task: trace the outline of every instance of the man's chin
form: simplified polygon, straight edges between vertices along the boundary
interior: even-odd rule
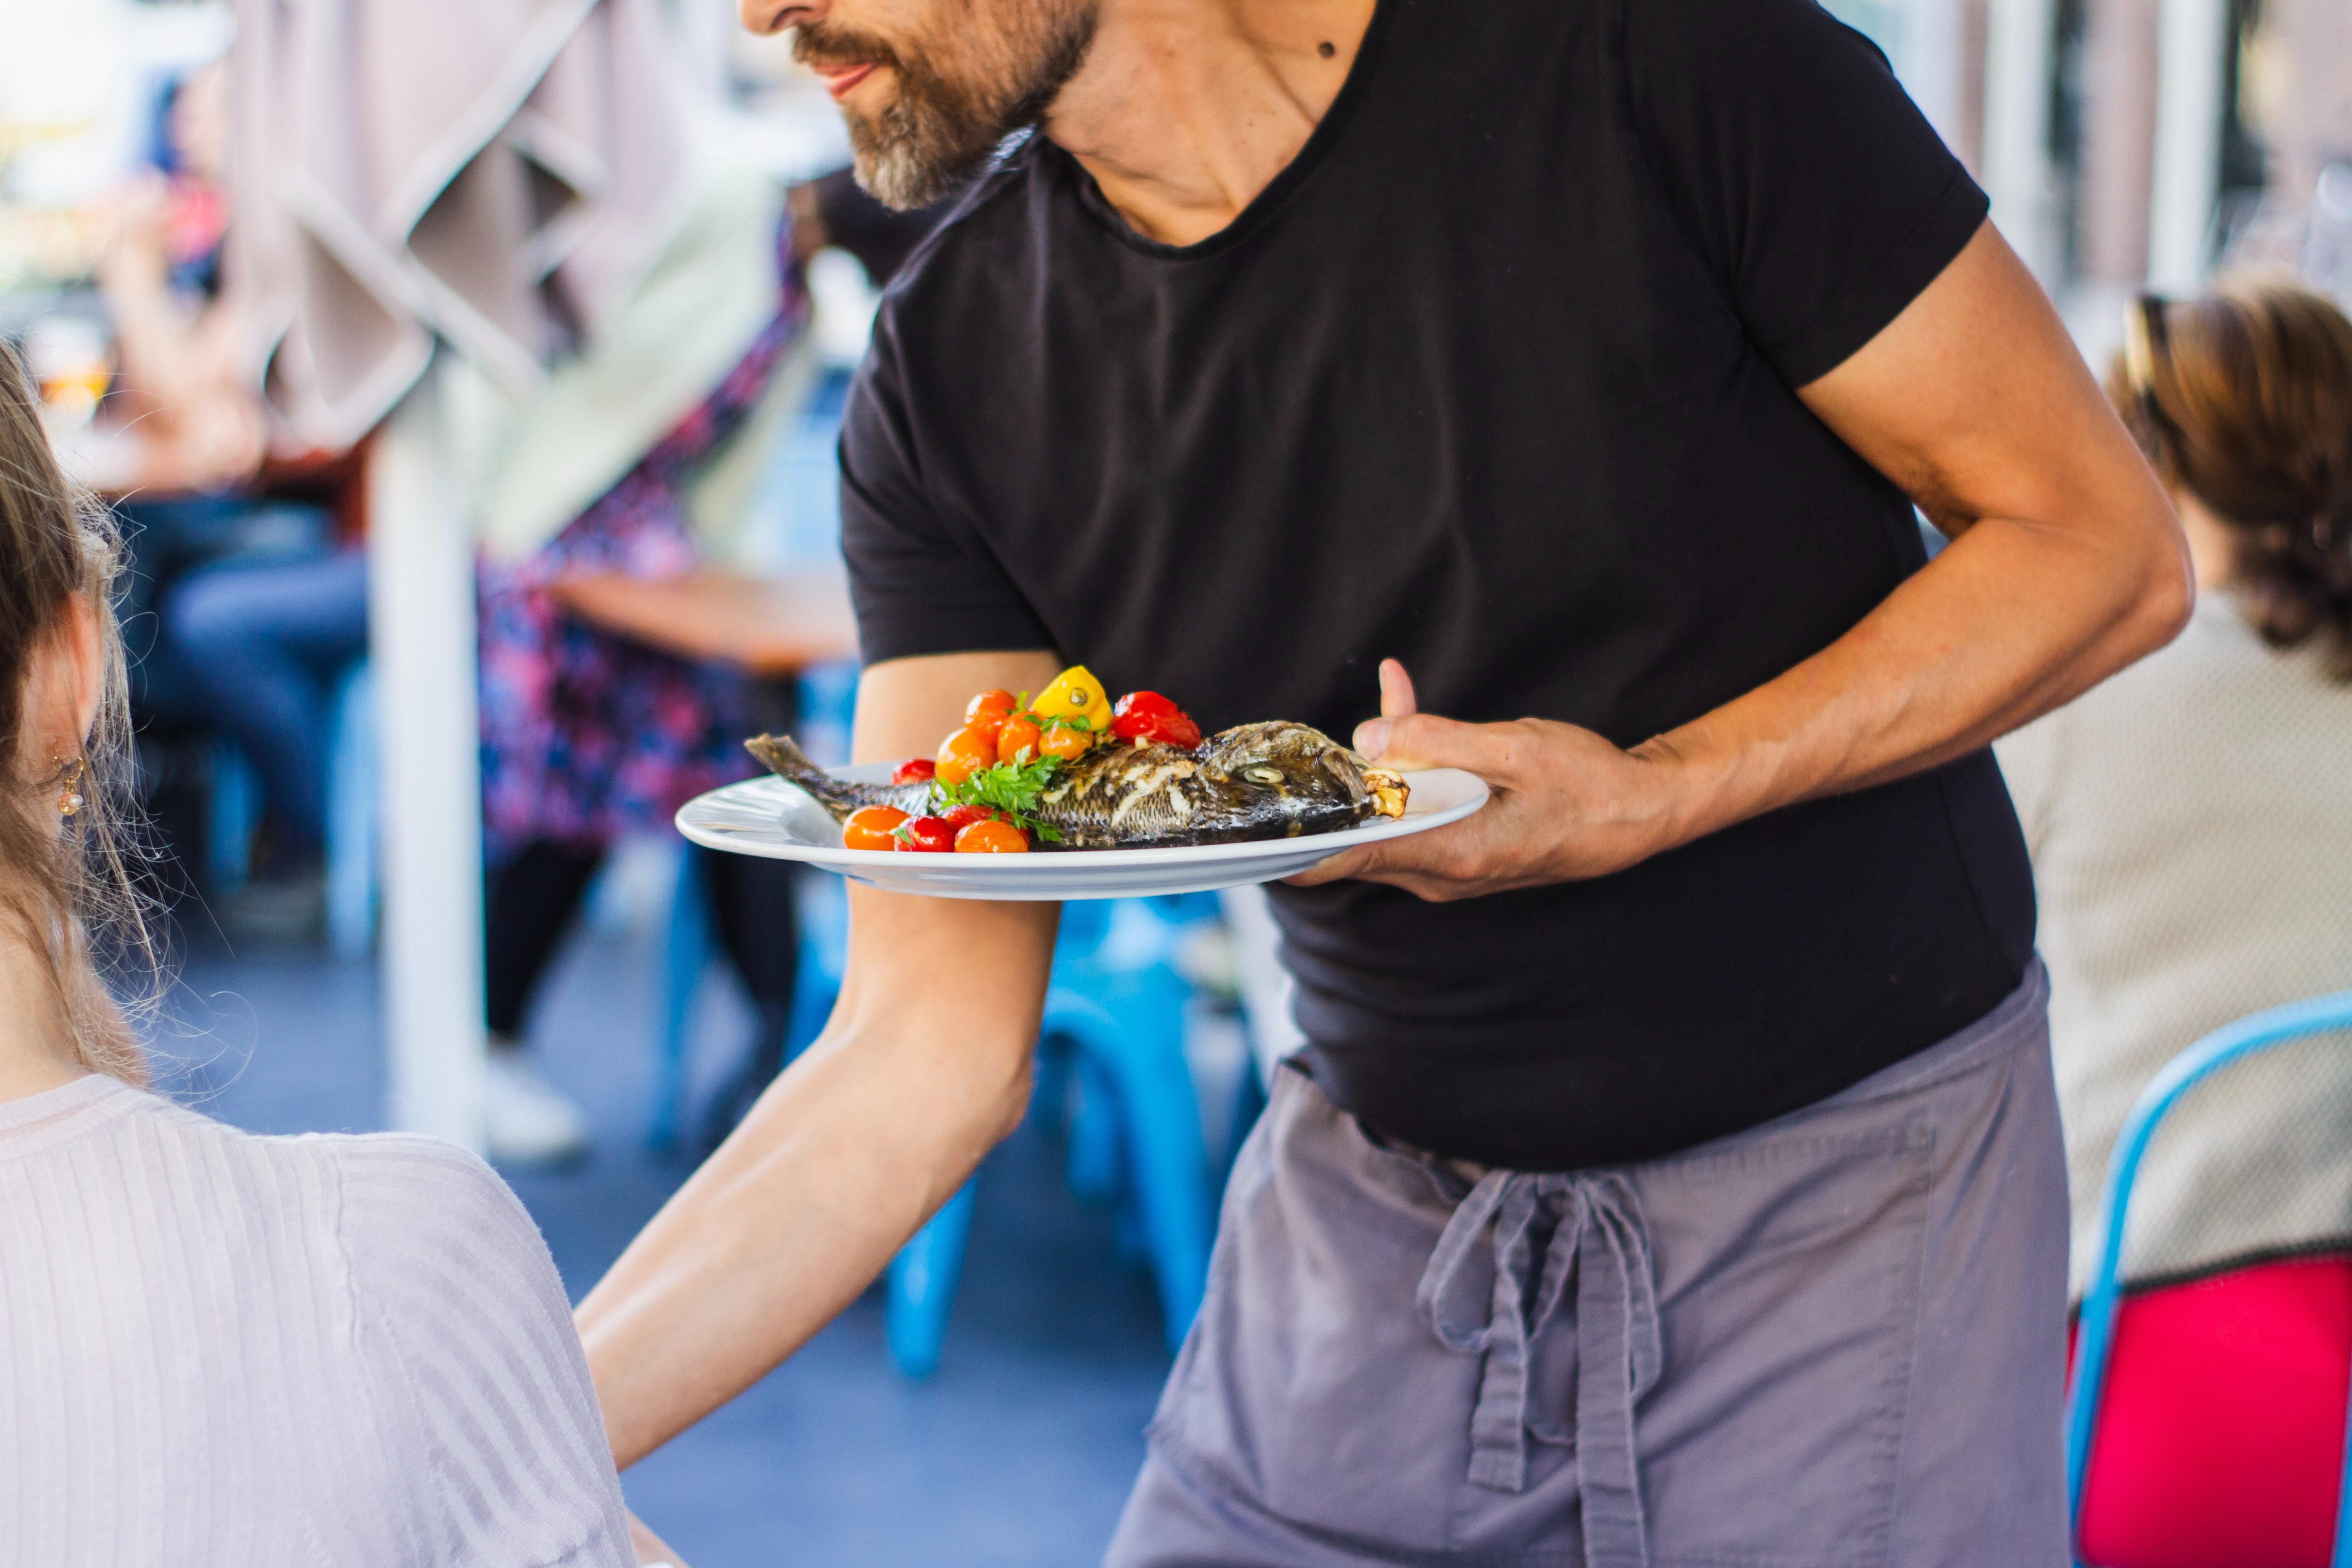
[[[985,158],[950,160],[927,155],[902,139],[883,136],[854,118],[850,121],[854,176],[860,187],[887,207],[902,212],[929,206],[961,191],[979,171]]]

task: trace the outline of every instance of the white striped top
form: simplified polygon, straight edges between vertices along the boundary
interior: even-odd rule
[[[542,1239],[512,1192],[478,1158],[446,1142],[410,1135],[255,1137],[97,1075],[0,1107],[0,1563],[42,1568],[185,1563],[251,1565],[633,1565],[618,1484],[562,1289]]]

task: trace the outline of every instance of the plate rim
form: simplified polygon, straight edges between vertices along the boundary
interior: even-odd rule
[[[1213,866],[1306,848],[1309,839],[1332,845],[1328,853],[1433,830],[1463,819],[1484,807],[1493,794],[1483,779],[1460,768],[1405,770],[1406,781],[1438,773],[1459,776],[1473,787],[1462,801],[1417,816],[1381,819],[1330,833],[1220,844],[1140,848],[1053,851],[1038,856],[983,856],[956,858],[957,875],[1074,875],[1083,869],[1099,872],[1120,867]],[[726,852],[752,853],[739,837],[733,845],[724,840],[752,830],[688,823],[688,815],[709,803],[749,790],[785,790],[814,804],[813,795],[772,773],[739,781],[697,795],[681,805],[672,818],[677,830],[694,843]],[[764,856],[858,868],[898,868],[908,875],[937,874],[948,868],[917,864],[902,853],[808,844],[779,836],[766,841],[771,850],[790,850]],[[866,763],[824,770],[837,776],[889,765]],[[1047,871],[1053,865],[1070,868],[1068,874]],[[746,809],[749,803],[727,801],[733,809]]]

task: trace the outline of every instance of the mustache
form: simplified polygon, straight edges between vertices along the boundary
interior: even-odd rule
[[[903,63],[887,40],[831,23],[802,24],[796,30],[792,52],[795,61],[807,68],[842,68],[861,66],[889,67],[903,71]]]

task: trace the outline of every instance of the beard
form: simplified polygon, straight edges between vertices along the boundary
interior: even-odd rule
[[[1083,63],[1096,31],[1097,0],[1002,0],[987,9],[1003,14],[952,25],[938,38],[921,38],[904,49],[871,34],[824,23],[803,25],[795,39],[793,54],[803,64],[887,66],[896,77],[897,96],[876,113],[843,107],[858,184],[883,205],[902,211],[927,206],[954,193],[977,174],[1008,137],[1042,121],[1060,91]]]

